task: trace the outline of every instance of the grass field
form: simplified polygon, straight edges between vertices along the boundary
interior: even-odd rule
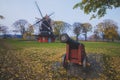
[[[68,77],[66,71],[63,67],[60,66],[62,62],[62,57],[65,52],[66,49],[65,44],[59,42],[51,43],[40,43],[36,41],[32,41],[14,40],[0,40],[0,80],[68,80]],[[120,43],[114,42],[80,42],[83,43],[85,45],[86,53],[89,54],[102,54],[104,55],[103,59],[105,64],[103,68],[104,68],[104,70],[102,74],[101,73],[99,78],[91,79],[94,80],[119,80],[120,78]],[[79,78],[79,80],[83,80],[82,78],[77,77],[74,77],[74,76],[69,79],[71,80],[78,80],[78,79]],[[56,64],[57,62],[57,66]]]
[[[81,44],[82,42],[85,46],[86,51],[88,54],[91,53],[97,53],[110,55],[115,56],[120,56],[120,43],[118,42],[83,42],[82,40]],[[16,40],[5,40],[6,42],[12,45],[12,47],[17,48],[24,48],[29,47],[27,48],[33,47],[37,47],[42,48],[40,47],[44,48],[42,47],[49,48],[53,48],[51,47],[56,48],[65,48],[65,44],[59,42],[51,43],[40,43],[36,41],[30,41]]]

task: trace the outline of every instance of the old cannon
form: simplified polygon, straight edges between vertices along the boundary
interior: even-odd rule
[[[76,41],[72,39],[65,33],[66,34],[62,34],[60,37],[60,41],[63,43],[66,43],[66,52],[63,59],[63,67],[66,68],[67,68],[69,63],[74,63],[80,65],[84,67],[86,67],[88,63],[86,54],[84,45],[83,44]]]

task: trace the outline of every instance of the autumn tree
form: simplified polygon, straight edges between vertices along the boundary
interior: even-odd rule
[[[73,31],[75,35],[76,33],[76,41],[78,41],[78,37],[80,34],[82,30],[81,23],[77,22],[76,21],[73,25]]]
[[[60,34],[65,33],[66,33],[67,30],[70,26],[71,25],[67,23],[62,21],[54,21],[53,27],[53,31],[55,35],[59,38]]]
[[[92,30],[92,25],[89,23],[82,23],[81,28],[82,26],[82,33],[84,33],[85,38],[85,42],[87,39],[87,33]]]
[[[94,18],[98,17],[98,18],[102,17],[106,14],[106,10],[109,9],[117,8],[120,7],[120,0],[83,0],[78,3],[74,5],[73,9],[78,8],[78,7],[83,10],[85,14],[92,14],[91,19]]]
[[[102,31],[103,39],[105,38],[113,41],[115,41],[113,40],[118,38],[118,28],[117,23],[112,20],[106,19],[108,20],[105,20],[97,25],[98,27],[98,29],[101,33]]]
[[[54,21],[54,29],[53,30],[55,35],[58,36],[60,35],[63,25],[63,22],[61,21]]]
[[[25,33],[25,38],[29,37],[27,38],[32,39],[33,39],[33,35],[34,31],[33,25],[29,24],[26,32]]]
[[[105,38],[109,39],[113,41],[115,40],[113,39],[118,39],[118,27],[116,23],[114,21],[110,20],[104,20],[105,30],[104,29],[105,37]]]

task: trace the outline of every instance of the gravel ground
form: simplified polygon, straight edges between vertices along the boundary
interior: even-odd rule
[[[84,68],[81,66],[76,64],[70,63],[69,62],[68,67],[66,71],[68,78],[68,79],[72,77],[76,77],[84,79],[91,79],[91,80],[96,78],[96,79],[100,77],[99,73],[100,75],[103,71],[103,63],[104,65],[103,59],[103,55],[97,54],[91,54],[93,53],[89,54],[88,53],[87,57],[90,64],[90,66],[85,68]],[[57,63],[53,64],[54,69],[60,70],[58,69],[56,69],[62,67],[62,64],[59,62],[55,62]]]
[[[99,54],[91,54],[87,55],[89,63],[90,63],[90,66],[89,66],[85,68],[84,68],[81,66],[74,64],[70,63],[69,65],[69,69],[68,67],[67,72],[68,76],[73,76],[80,77],[84,79],[88,78],[91,79],[95,78],[99,78],[99,74],[101,74],[103,70],[102,66],[103,64],[102,56],[103,58],[103,56]]]

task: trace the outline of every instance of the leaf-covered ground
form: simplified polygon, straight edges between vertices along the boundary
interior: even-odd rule
[[[67,72],[62,66],[62,56],[64,55],[65,51],[65,45],[57,42],[58,43],[39,43],[30,41],[18,41],[14,40],[10,41],[2,40],[0,42],[0,80],[69,80],[84,80],[82,79],[91,80],[119,80],[120,78],[120,61],[119,50],[120,46],[115,46],[118,44],[111,43],[114,45],[109,45],[109,43],[103,43],[105,44],[104,46],[98,43],[96,43],[97,45],[95,48],[92,44],[92,47],[90,47],[90,43],[85,42],[86,47],[86,51],[88,54],[91,64],[98,72],[96,71],[96,77],[92,77],[92,78],[88,76],[80,76],[81,73],[78,72],[80,68],[78,65],[76,68],[76,65],[71,67]],[[93,68],[89,68],[85,71],[83,71],[83,74],[88,75],[86,74],[93,73],[92,71],[95,71]],[[100,69],[102,70],[99,70],[97,69],[102,62],[102,66]],[[108,55],[111,54],[113,55],[114,53],[118,55],[110,56],[112,55]],[[102,55],[102,57],[99,57],[95,55]],[[91,69],[91,73],[90,71]]]

